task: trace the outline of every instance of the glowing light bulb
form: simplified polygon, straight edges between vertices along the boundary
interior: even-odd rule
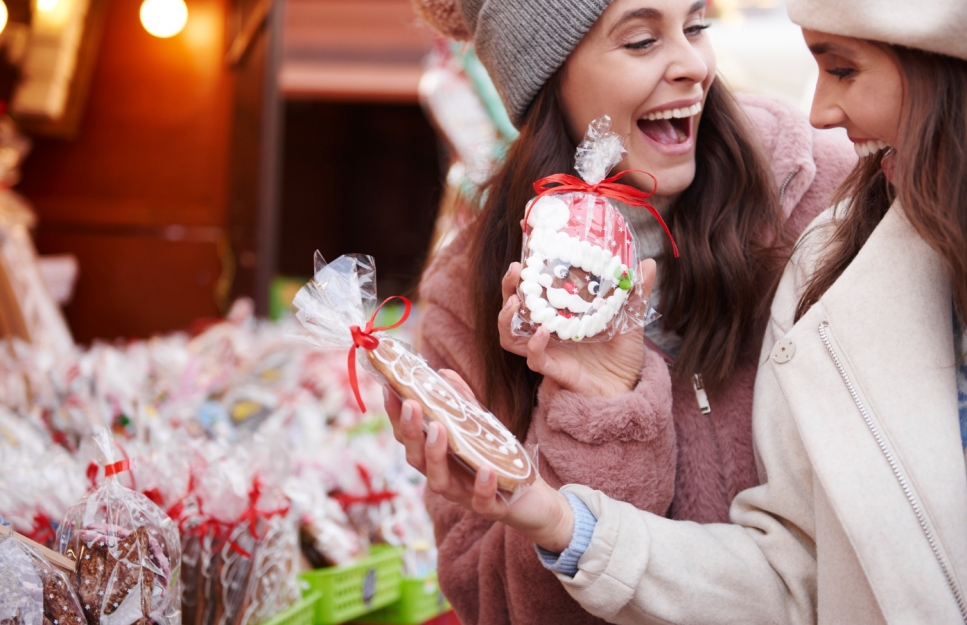
[[[58,4],[58,0],[38,0],[37,5],[38,11],[48,13],[55,10]]]
[[[8,21],[8,10],[6,4],[1,0],[0,1],[0,33],[2,33],[6,26]]]
[[[188,10],[184,0],[144,0],[140,8],[140,20],[146,31],[152,35],[161,38],[169,38],[179,33],[184,27],[188,18]]]

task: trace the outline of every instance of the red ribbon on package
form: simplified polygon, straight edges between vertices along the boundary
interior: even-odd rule
[[[348,510],[352,505],[360,504],[371,505],[378,505],[386,501],[390,501],[398,496],[398,492],[384,488],[382,491],[375,491],[372,484],[372,478],[368,470],[361,464],[357,464],[356,468],[362,480],[367,493],[366,495],[352,495],[345,493],[341,493],[334,496],[334,498],[341,506],[344,510]]]
[[[105,477],[109,477],[117,474],[123,472],[130,470],[130,459],[125,459],[105,466]]]
[[[364,328],[357,326],[351,326],[350,329],[354,344],[350,349],[348,356],[348,368],[349,380],[361,412],[365,413],[366,409],[360,393],[356,371],[356,348],[361,347],[370,351],[374,350],[379,346],[379,341],[373,334],[374,332],[394,329],[402,325],[410,315],[412,307],[412,302],[404,296],[393,296],[383,301],[376,309]],[[393,299],[400,299],[404,305],[404,312],[399,320],[394,325],[374,327],[375,320],[381,308]]]
[[[628,205],[646,208],[656,218],[671,242],[675,258],[679,258],[679,250],[670,230],[657,209],[645,200],[650,197],[657,191],[657,180],[654,175],[644,171],[632,169],[620,172],[595,184],[590,184],[578,177],[567,174],[556,174],[542,178],[534,183],[534,189],[538,197],[547,195],[579,192],[592,194],[613,199]],[[655,184],[652,192],[645,192],[626,184],[621,184],[616,181],[631,172],[642,173],[652,178]]]

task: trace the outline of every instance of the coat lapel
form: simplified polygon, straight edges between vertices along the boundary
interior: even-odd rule
[[[797,349],[788,364],[770,363],[794,415],[820,484],[837,512],[889,622],[934,622],[957,614],[951,591],[921,526],[925,522],[936,537],[936,547],[948,562],[957,586],[967,577],[967,477],[959,430],[949,280],[939,258],[915,232],[898,206],[893,206],[849,268],[817,304],[787,333]],[[818,332],[825,321],[827,337],[869,418],[882,433],[883,443],[896,455],[898,469],[923,507],[919,519]]]

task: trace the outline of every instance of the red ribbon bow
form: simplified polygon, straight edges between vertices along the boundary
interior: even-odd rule
[[[367,494],[362,496],[345,493],[341,493],[334,495],[334,499],[340,504],[343,509],[347,511],[352,506],[357,504],[374,505],[378,505],[386,501],[390,501],[399,495],[397,492],[385,488],[379,491],[374,490],[370,473],[363,465],[357,463],[356,468],[364,484]]]
[[[567,174],[556,174],[542,178],[534,183],[534,189],[538,197],[555,194],[560,194],[576,192],[587,193],[610,198],[631,206],[645,207],[656,219],[662,227],[671,242],[675,258],[679,257],[679,251],[676,243],[667,225],[655,207],[645,201],[657,191],[657,180],[653,174],[640,170],[624,170],[595,184],[590,184],[580,178]],[[618,179],[632,172],[639,172],[651,177],[655,184],[652,192],[645,192],[629,185],[617,183]]]
[[[360,393],[356,371],[356,348],[361,347],[370,351],[375,350],[379,344],[378,338],[372,334],[375,332],[394,329],[402,325],[410,315],[412,307],[412,302],[404,296],[393,296],[383,301],[376,309],[364,328],[357,326],[351,326],[350,329],[354,344],[350,348],[348,356],[348,368],[349,380],[361,412],[365,413],[366,409]],[[399,320],[394,324],[388,326],[374,327],[375,320],[381,308],[393,299],[400,299],[404,305],[404,312]]]

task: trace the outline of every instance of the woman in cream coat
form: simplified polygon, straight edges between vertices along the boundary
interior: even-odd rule
[[[967,61],[967,4],[960,0],[913,3],[903,0],[789,0],[788,4],[822,70],[812,114],[814,126],[845,126],[862,159],[840,193],[838,206],[824,214],[804,235],[776,293],[756,381],[753,426],[761,485],[739,494],[731,508],[732,525],[673,521],[641,511],[585,487],[570,485],[557,492],[538,481],[510,507],[496,497],[496,479],[483,467],[470,485],[446,467],[446,438],[433,423],[424,443],[419,416],[393,426],[427,476],[430,489],[529,535],[571,595],[589,612],[617,623],[967,623],[967,470],[963,453],[967,435],[967,371],[963,330],[967,307]]]

